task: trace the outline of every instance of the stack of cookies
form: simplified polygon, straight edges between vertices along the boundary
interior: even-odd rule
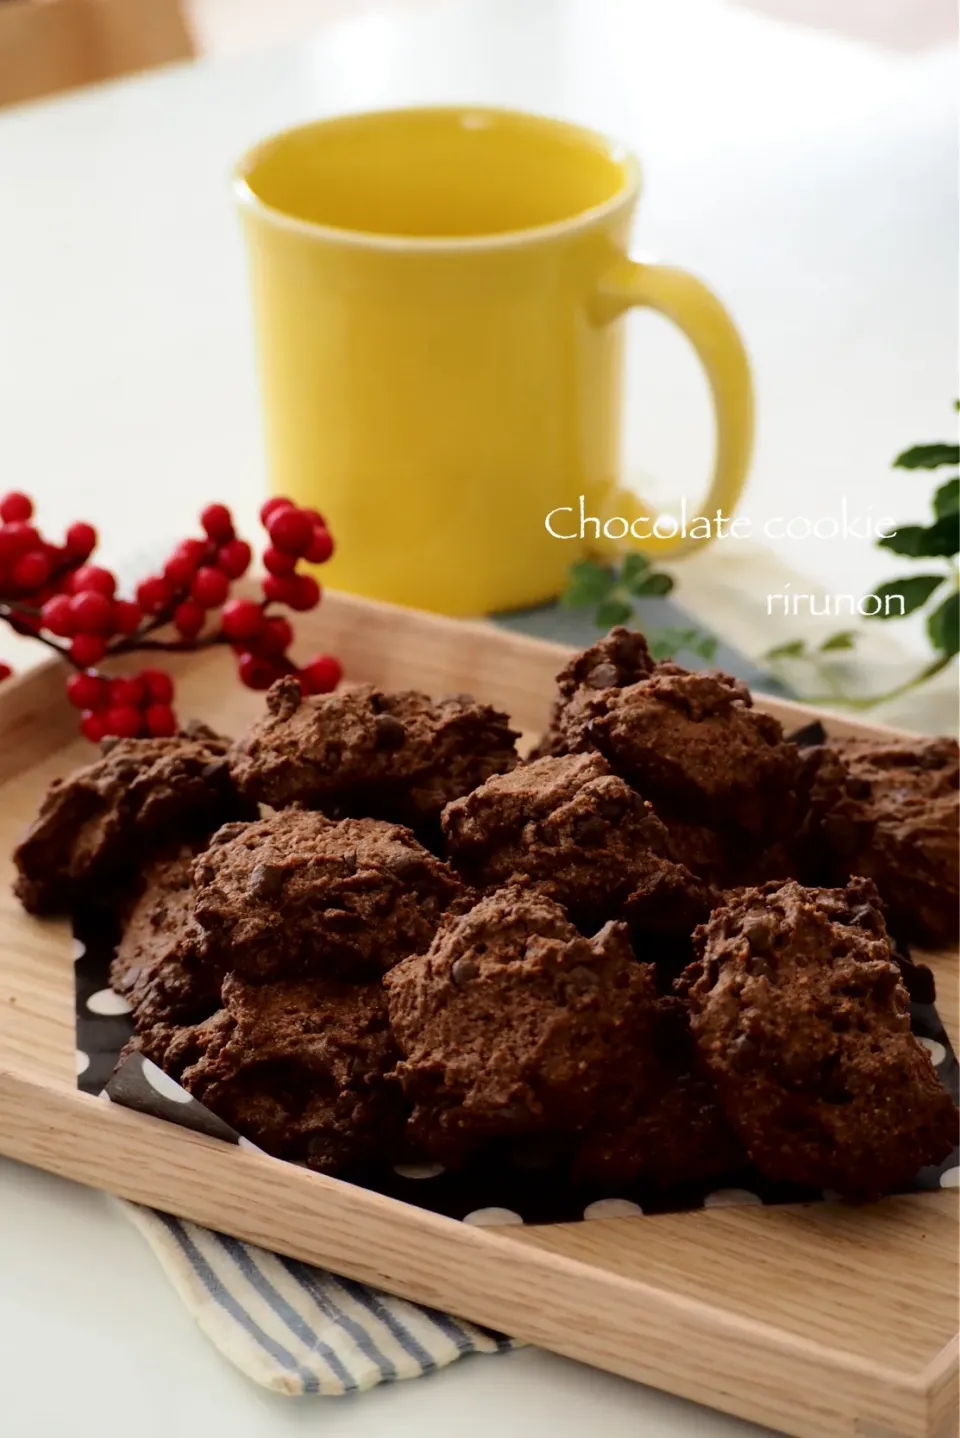
[[[930,998],[930,974],[900,954],[889,936],[941,945],[957,938],[958,750],[953,740],[791,742],[736,679],[653,661],[641,635],[617,628],[561,671],[548,733],[524,762],[507,716],[465,694],[443,699],[363,686],[308,699],[293,678],[273,685],[262,718],[232,744],[200,726],[173,739],[108,741],[100,759],[52,788],[17,852],[18,894],[31,913],[107,908],[121,927],[110,981],[132,1004],[138,1048],[223,1119],[269,1152],[325,1172],[358,1175],[381,1164],[426,1157],[457,1169],[485,1154],[544,1150],[570,1182],[639,1180],[663,1188],[722,1176],[751,1163],[767,1176],[865,1198],[893,1189],[952,1150],[958,1114],[910,1027],[909,996]]]

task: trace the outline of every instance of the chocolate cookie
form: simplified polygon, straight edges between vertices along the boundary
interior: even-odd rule
[[[725,1112],[753,1162],[768,1176],[862,1198],[887,1192],[912,1177],[921,1165],[942,1161],[957,1140],[957,1110],[937,1078],[928,1054],[911,1033],[908,1000],[892,955],[875,891],[864,883],[847,893],[806,889],[793,881],[734,894],[694,936],[700,963],[681,981],[691,1004],[691,1030],[713,1077]]]
[[[816,750],[810,761],[835,776],[832,788],[821,784],[819,825],[822,849],[839,875],[864,874],[874,879],[887,907],[890,924],[897,934],[927,945],[944,945],[957,940],[960,909],[960,794],[958,790],[959,757],[957,741],[949,738],[833,740],[825,750]]]
[[[18,871],[14,892],[32,913],[58,913],[102,897],[106,888],[129,880],[143,860],[172,842],[210,833],[226,821],[255,814],[256,808],[239,797],[231,781],[226,758],[228,742],[205,730],[195,737],[107,740],[101,757],[51,785],[34,820],[13,856]]]
[[[422,847],[408,829],[371,819],[332,820],[316,812],[287,808],[255,823],[224,826],[196,862],[193,873],[196,890],[194,916],[202,931],[199,955],[215,969],[231,969],[253,982],[300,977],[371,978],[388,969],[402,957],[428,948],[444,911],[464,893],[453,871]]]
[[[628,1067],[641,1086],[655,1000],[653,970],[635,961],[624,924],[609,923],[592,939],[581,937],[558,905],[534,891],[509,886],[483,898],[468,913],[445,920],[428,952],[408,958],[385,978],[392,1029],[405,1057],[396,1070],[408,1100],[415,1104],[409,1133],[416,1146],[447,1163],[456,1164],[483,1140],[550,1132],[569,1133],[584,1125],[597,1110],[602,1095]]]
[[[193,919],[192,869],[197,853],[196,846],[188,845],[149,864],[144,872],[144,889],[130,910],[110,970],[111,988],[129,999],[137,1029],[151,1029],[160,1024],[194,1024],[211,1015],[220,1005],[221,974],[211,966],[198,963],[196,952],[200,932]]]
[[[883,921],[884,906],[873,881],[862,877],[854,876],[842,887],[823,887],[810,890],[831,921],[844,925],[852,925],[870,934],[885,933],[886,927]],[[892,961],[897,965],[901,980],[911,1001],[923,1004],[934,1003],[936,996],[934,975],[928,966],[914,961],[906,946],[890,937]]]
[[[665,813],[662,817],[676,859],[707,884],[721,890],[798,876],[798,862],[793,843],[782,840],[753,839],[735,826],[713,828]]]
[[[697,673],[665,668],[632,685],[607,693],[602,710],[590,721],[589,736],[614,769],[664,813],[724,832],[732,829],[768,845],[789,830],[794,813],[793,798],[799,764],[797,747],[784,741],[781,725],[771,716],[753,709],[750,693],[741,682],[721,673]]]
[[[640,1179],[663,1189],[722,1177],[744,1167],[747,1161],[739,1140],[721,1110],[712,1080],[703,1068],[690,1034],[686,1005],[671,995],[657,1001],[650,1066],[641,1084],[634,1084],[630,1073],[623,1074],[618,1085],[580,1139],[573,1160],[572,1175],[576,1180],[624,1183]]]
[[[557,693],[552,708],[549,726],[532,757],[574,753],[593,747],[588,732],[592,718],[605,711],[605,699],[612,691],[626,687],[649,675],[657,668],[642,633],[617,626],[602,639],[575,656],[556,677]]]
[[[626,904],[639,923],[655,930],[692,932],[711,907],[704,886],[671,860],[670,838],[650,805],[616,775],[598,753],[583,754],[538,759],[490,780],[443,810],[443,829],[450,858],[471,884],[488,890],[528,877],[546,896],[566,907],[576,922],[588,932],[622,913]]]
[[[270,1154],[331,1174],[390,1158],[403,1128],[403,1110],[398,1088],[384,1077],[398,1057],[389,1027],[381,983],[346,984],[320,979],[251,986],[231,974],[223,984],[223,1008],[199,1025],[143,1035],[139,1047],[211,1111]]]
[[[616,772],[651,802],[670,833],[675,858],[705,882],[723,887],[793,874],[797,867],[788,843],[796,826],[799,755],[774,718],[753,710],[750,693],[742,683],[722,673],[693,673],[672,662],[654,662],[641,635],[619,628],[573,659],[561,673],[549,731],[541,742],[540,753],[565,754],[599,750]]]
[[[493,774],[509,770],[519,761],[514,742],[518,736],[502,713],[465,695],[435,701],[416,691],[385,693],[367,684],[306,700],[296,680],[280,679],[267,694],[267,712],[234,747],[230,761],[238,787],[251,798],[278,808],[295,803],[339,815],[346,814],[386,818],[415,827],[436,823],[445,804],[475,788]]]
[[[828,887],[846,881],[851,872],[844,859],[869,842],[873,831],[873,823],[856,796],[858,788],[839,753],[824,742],[800,747],[797,786],[797,814],[795,830],[789,844],[795,863],[794,876],[806,884]]]

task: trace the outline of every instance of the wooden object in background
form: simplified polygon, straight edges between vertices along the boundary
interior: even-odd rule
[[[0,0],[0,105],[12,104],[194,56],[194,45],[178,0]]]
[[[516,1335],[532,1343],[803,1438],[954,1438],[957,1432],[957,1194],[948,1192],[897,1197],[862,1207],[829,1204],[723,1208],[668,1215],[482,1230],[99,1101],[75,1089],[73,958],[67,924],[30,919],[10,895],[10,851],[50,779],[91,755],[62,696],[63,671],[51,664],[0,690],[0,1153]],[[320,612],[297,620],[301,640],[343,655],[351,679],[443,693],[468,690],[505,708],[528,735],[546,720],[554,675],[568,651],[533,639],[328,593]],[[209,651],[177,658],[179,710],[235,732],[264,702],[236,685],[231,655]],[[957,956],[922,955],[936,971],[940,1013],[957,1046]],[[874,728],[760,696],[757,702],[792,728],[820,716],[833,733],[872,733]]]

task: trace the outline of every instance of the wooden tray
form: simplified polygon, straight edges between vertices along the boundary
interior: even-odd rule
[[[0,690],[0,1153],[516,1335],[526,1341],[803,1438],[950,1438],[957,1433],[957,1195],[947,1192],[897,1197],[861,1209],[836,1205],[731,1208],[544,1226],[479,1229],[87,1097],[75,1088],[72,950],[66,925],[29,919],[11,897],[9,853],[50,778],[90,756],[61,697],[62,675],[49,665]],[[564,649],[498,631],[329,594],[319,614],[299,623],[304,640],[346,655],[350,678],[441,693],[468,690],[505,708],[526,732],[541,729]],[[234,730],[260,709],[262,698],[240,690],[230,672],[230,655],[179,657],[180,710]],[[957,957],[925,954],[937,974],[940,1013],[957,1047]],[[763,700],[791,728],[815,716],[801,706]],[[826,721],[833,732],[870,731],[830,715]]]

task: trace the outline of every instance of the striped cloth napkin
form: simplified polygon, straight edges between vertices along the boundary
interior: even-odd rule
[[[517,1346],[512,1340],[490,1333],[470,1323],[394,1297],[298,1261],[277,1256],[262,1249],[159,1212],[117,1200],[120,1207],[148,1241],[172,1285],[207,1338],[238,1369],[261,1386],[286,1396],[337,1396],[363,1391],[383,1383],[422,1376],[474,1353],[493,1354]]]

